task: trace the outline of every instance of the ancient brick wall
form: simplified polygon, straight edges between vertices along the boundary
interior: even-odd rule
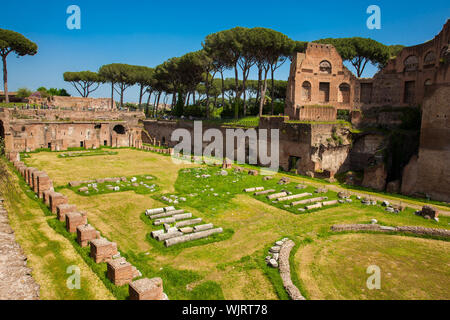
[[[72,97],[56,96],[52,96],[48,98],[30,97],[26,98],[30,104],[36,104],[40,105],[44,104],[50,107],[67,108],[71,108],[75,110],[91,109],[102,110],[109,110],[116,109],[116,103],[109,98],[94,98]]]
[[[390,60],[384,69],[375,75],[373,79],[359,79],[355,89],[360,91],[360,106],[364,107],[389,105],[394,106],[418,106],[422,104],[427,86],[437,84],[450,83],[449,61],[450,57],[449,51],[450,35],[450,20],[448,20],[441,31],[434,39],[419,45],[404,48],[395,59]]]
[[[430,196],[433,199],[443,201],[450,201],[450,170],[449,166],[450,152],[450,104],[449,100],[450,94],[450,84],[432,86],[427,91],[423,106],[423,113],[419,152],[417,163],[417,180],[415,188],[415,192]],[[408,184],[408,181],[403,181],[404,184]]]
[[[330,140],[337,129],[335,124],[320,124],[292,123],[286,122],[287,117],[261,117],[258,129],[279,129],[279,165],[285,170],[297,169],[302,174],[319,171],[328,170],[334,173],[343,171],[348,167],[349,155],[349,147],[350,143],[344,138],[343,145],[330,144]],[[144,121],[144,127],[151,137],[173,148],[179,142],[171,141],[172,132],[176,129],[185,129],[191,134],[192,150],[193,152],[194,134],[194,123],[190,121]],[[219,129],[222,133],[224,138],[224,146],[223,153],[225,156],[226,138],[226,130],[231,128],[208,125],[203,125],[203,133],[209,128]],[[251,145],[246,138],[246,156],[253,149],[257,151],[257,146]],[[271,134],[268,130],[268,152],[270,152],[271,140]],[[147,143],[152,143],[144,133],[143,136],[143,141]],[[208,146],[211,142],[202,142],[202,149]],[[235,151],[237,147],[235,143]]]

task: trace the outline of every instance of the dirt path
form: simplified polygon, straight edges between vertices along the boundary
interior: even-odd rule
[[[24,255],[20,245],[16,242],[14,232],[10,226],[7,212],[3,206],[3,200],[0,198],[0,300],[38,300],[39,298],[40,287],[34,280],[31,275],[31,269],[27,267],[27,259]]]

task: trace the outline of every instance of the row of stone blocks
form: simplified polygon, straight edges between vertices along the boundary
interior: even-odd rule
[[[165,154],[172,155],[174,154],[174,150],[173,148],[165,149],[158,148],[147,146],[142,146],[141,148],[142,150],[151,151],[153,152]]]
[[[129,284],[129,292],[131,300],[164,300],[168,298],[163,292],[162,280],[159,278],[150,279],[146,278],[132,282],[134,278],[141,276],[140,272],[122,257],[121,259],[117,249],[117,244],[100,237],[100,232],[87,223],[87,215],[82,212],[78,212],[75,205],[69,205],[67,197],[54,191],[52,182],[46,173],[27,166],[19,160],[19,155],[12,157],[10,154],[10,160],[12,160],[15,167],[33,190],[44,202],[50,209],[52,213],[56,214],[59,221],[65,221],[67,230],[71,233],[77,233],[77,241],[81,247],[86,247],[90,245],[90,255],[96,263],[107,262],[107,276],[114,284],[120,286]]]

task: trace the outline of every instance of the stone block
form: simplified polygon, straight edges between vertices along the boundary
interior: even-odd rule
[[[77,241],[80,245],[82,247],[87,247],[92,240],[101,238],[100,237],[100,232],[95,229],[95,228],[88,224],[83,224],[85,225],[79,225],[76,230],[77,232]]]
[[[52,213],[56,214],[57,212],[57,206],[61,204],[67,204],[68,202],[68,198],[65,196],[59,193],[54,192],[49,194],[49,206]]]
[[[44,194],[44,192],[49,190],[53,190],[53,185],[52,181],[49,176],[45,173],[44,173],[37,176],[37,191],[39,198],[43,198]]]
[[[38,177],[42,175],[42,176],[47,174],[46,173],[42,171],[34,171],[32,174],[32,182],[30,186],[31,186],[33,190],[37,195],[38,191]]]
[[[145,278],[131,282],[129,286],[129,292],[130,300],[162,300],[164,299],[162,278],[155,278],[151,279]]]
[[[76,206],[74,205],[66,204],[62,204],[57,206],[57,217],[59,221],[64,222],[65,220],[66,214],[74,212],[76,212]]]
[[[78,226],[87,224],[87,215],[83,213],[77,212],[70,212],[72,213],[67,213],[65,218],[66,220],[66,228],[70,233],[74,233],[77,232],[77,228]]]
[[[96,263],[99,263],[108,261],[112,259],[112,257],[118,253],[117,248],[117,244],[113,242],[111,242],[104,238],[99,238],[101,239],[95,239],[90,242],[90,254]]]
[[[29,167],[26,172],[26,177],[25,179],[27,183],[31,188],[32,186],[32,181],[33,183],[32,176],[33,172],[38,171],[38,169],[30,167]]]
[[[56,193],[52,190],[47,190],[49,191],[44,191],[43,194],[43,199],[44,203],[48,206],[50,206],[50,198],[51,194]]]
[[[125,258],[120,258],[118,259],[114,259],[107,262],[107,276],[109,280],[117,286],[122,286],[129,283],[133,280],[134,276],[134,269],[132,265],[128,262],[127,262]]]

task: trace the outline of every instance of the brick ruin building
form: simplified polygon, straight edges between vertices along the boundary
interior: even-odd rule
[[[355,87],[356,77],[343,65],[343,61],[336,49],[332,45],[313,43],[309,43],[305,53],[297,53],[294,57],[291,66],[286,96],[285,115],[294,120],[315,121],[332,121],[336,120],[336,109],[346,109],[351,110],[355,99],[353,87]]]
[[[142,128],[138,121],[145,118],[144,114],[140,112],[98,111],[45,110],[16,110],[4,108],[0,110],[0,136],[4,139],[6,151],[28,152],[43,148],[48,148],[54,151],[64,150],[81,147],[88,149],[102,146],[121,147],[140,147],[142,143]]]
[[[291,120],[316,121],[332,121],[336,119],[336,110],[342,109],[349,110],[362,110],[378,106],[421,106],[424,100],[426,88],[431,85],[445,84],[450,82],[449,64],[450,20],[448,20],[439,34],[428,42],[418,45],[404,48],[397,57],[388,61],[387,65],[372,78],[368,79],[357,79],[343,64],[342,59],[337,51],[332,45],[309,43],[305,53],[298,53],[294,56],[291,66],[286,97],[285,115],[289,116]],[[324,108],[323,106],[333,107],[335,108]]]

